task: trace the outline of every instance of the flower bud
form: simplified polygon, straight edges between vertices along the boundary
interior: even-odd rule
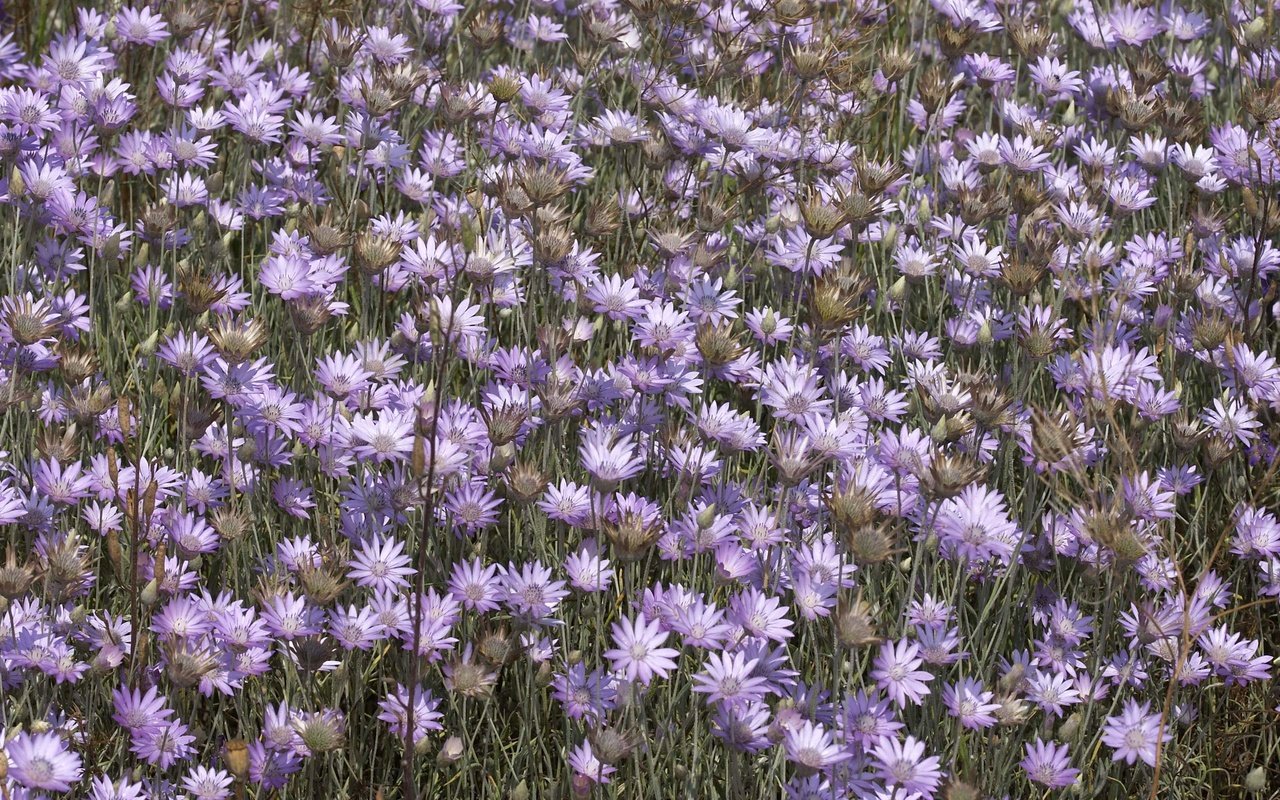
[[[1246,791],[1252,794],[1260,795],[1266,791],[1268,783],[1266,771],[1264,767],[1260,765],[1255,767],[1248,772],[1244,780],[1244,786]]]
[[[898,278],[888,291],[887,296],[891,301],[898,302],[902,301],[905,297],[907,288],[907,280],[905,275]]]
[[[1080,712],[1074,712],[1066,719],[1060,727],[1058,733],[1059,739],[1066,741],[1074,738],[1079,731],[1082,720]]]
[[[159,331],[153,331],[148,338],[138,345],[138,354],[145,357],[150,357],[156,352],[159,336]]]
[[[983,346],[990,346],[994,341],[994,336],[990,320],[984,320],[977,333],[977,343]]]
[[[442,767],[455,763],[460,760],[464,752],[464,744],[462,739],[456,735],[448,737],[442,745],[437,755],[436,759],[437,765]]]
[[[1259,50],[1266,43],[1267,35],[1267,19],[1263,16],[1258,16],[1245,25],[1242,31],[1245,42],[1252,47]]]
[[[140,593],[140,600],[143,605],[147,607],[152,607],[158,600],[158,581],[152,578],[146,585]]]
[[[700,530],[708,530],[712,525],[716,518],[716,505],[712,503],[698,513],[696,517],[696,522]]]

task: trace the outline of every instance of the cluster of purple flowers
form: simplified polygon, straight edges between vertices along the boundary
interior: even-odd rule
[[[1248,726],[1245,764],[1275,748],[1274,654],[1280,646],[1280,297],[1280,4],[1238,0],[1209,13],[1188,2],[1047,5],[999,0],[931,0],[925,28],[900,4],[814,0],[536,0],[532,3],[191,2],[101,10],[88,5],[46,27],[25,20],[0,38],[0,242],[9,265],[0,298],[0,793],[13,800],[63,793],[103,800],[293,796],[643,796],[766,785],[790,798],[1005,798],[1068,788],[1101,797],[1116,783],[1157,794],[1224,753],[1167,754],[1223,744],[1196,733],[1199,724]]]

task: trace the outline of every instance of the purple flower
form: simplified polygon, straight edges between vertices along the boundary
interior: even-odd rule
[[[693,676],[693,692],[706,694],[708,704],[763,700],[767,692],[768,682],[762,678],[754,676],[753,672],[758,663],[756,659],[747,659],[742,652],[732,654],[711,653],[704,665],[704,670]]]
[[[786,732],[784,740],[784,747],[788,760],[807,770],[822,771],[852,757],[850,753],[836,743],[832,734],[821,725],[810,720],[804,720],[799,726]]]
[[[576,747],[569,753],[568,762],[575,775],[589,782],[588,784],[605,784],[610,782],[610,776],[616,772],[616,768],[601,761],[595,756],[589,741],[584,740],[581,744]]]
[[[883,643],[875,660],[871,675],[880,689],[901,708],[910,703],[918,706],[931,691],[925,683],[933,679],[933,674],[920,669],[924,659],[918,657],[919,649],[917,645],[904,639],[896,643],[891,641]]]
[[[680,652],[671,648],[662,647],[669,634],[662,630],[659,621],[648,621],[642,613],[631,619],[624,619],[612,625],[612,636],[614,648],[603,652],[604,657],[610,660],[613,669],[625,676],[627,680],[647,685],[656,677],[665,679],[676,666],[674,659]]]
[[[301,758],[291,750],[267,750],[261,742],[256,741],[248,745],[249,765],[249,780],[267,789],[279,789],[287,784],[291,775],[303,768]]]
[[[413,417],[407,412],[399,410],[388,410],[381,413],[356,417],[350,424],[350,436],[353,447],[352,453],[358,458],[381,463],[407,461],[414,448]]]
[[[810,414],[823,413],[832,405],[832,401],[825,397],[817,375],[811,368],[798,362],[793,358],[786,361],[774,363],[765,368],[762,383],[761,402],[772,408],[779,419],[797,421]]]
[[[23,787],[60,792],[67,792],[80,780],[82,773],[80,756],[66,748],[58,734],[51,732],[33,734],[24,732],[9,740],[4,746],[9,766],[9,776]]]
[[[731,602],[729,612],[730,619],[742,627],[749,636],[780,642],[784,642],[794,635],[790,629],[795,623],[786,616],[788,609],[778,597],[765,594],[760,590],[753,587],[734,596]]]
[[[996,712],[1002,707],[993,701],[993,693],[984,690],[981,682],[972,678],[965,678],[958,682],[943,687],[943,701],[950,714],[956,717],[964,727],[973,730],[978,730],[994,726],[997,722]]]
[[[122,686],[113,692],[114,711],[112,719],[128,731],[136,733],[165,723],[173,712],[166,707],[165,699],[154,686],[147,689],[145,693]]]
[[[976,484],[965,488],[959,496],[944,501],[937,515],[936,527],[943,550],[969,562],[982,562],[992,558],[1002,564],[1008,564],[1018,540],[1017,526],[1009,517],[1004,497],[998,492]]]
[[[617,694],[614,678],[599,668],[588,672],[583,664],[579,662],[568,667],[566,671],[557,675],[552,679],[553,695],[561,704],[567,716],[573,719],[589,719],[598,720],[615,707]]]
[[[932,797],[945,774],[940,768],[940,759],[935,756],[926,756],[924,743],[908,735],[903,742],[894,737],[884,737],[870,752],[879,765],[878,775],[891,787],[898,787],[907,792],[917,792],[927,797]]]
[[[189,734],[187,726],[180,721],[170,721],[165,723],[147,728],[135,734],[132,739],[131,750],[142,759],[162,769],[167,769],[175,763],[188,758],[195,752],[192,744],[195,740],[194,736]]]
[[[1215,672],[1228,685],[1241,685],[1270,678],[1271,657],[1259,654],[1259,642],[1242,638],[1239,634],[1230,631],[1223,625],[1212,628],[1198,637],[1197,644],[1204,652],[1206,659]]]
[[[1105,718],[1101,741],[1114,750],[1113,759],[1131,764],[1140,759],[1151,767],[1155,765],[1156,755],[1160,742],[1168,742],[1173,738],[1169,730],[1169,720],[1162,721],[1161,714],[1150,712],[1149,704],[1129,698],[1120,714]]]
[[[384,537],[376,535],[362,543],[354,559],[347,563],[351,567],[346,576],[355,581],[358,585],[372,588],[376,591],[383,591],[408,586],[408,577],[415,574],[416,570],[409,566],[411,559],[404,551],[404,543],[393,536]]]
[[[1045,742],[1038,736],[1034,742],[1028,742],[1025,746],[1026,757],[1020,764],[1030,781],[1052,788],[1062,788],[1070,786],[1081,771],[1070,766],[1069,749],[1066,745],[1059,745],[1053,742]]]
[[[552,572],[540,562],[534,562],[518,567],[514,564],[508,565],[503,577],[503,584],[506,603],[514,612],[537,621],[549,618],[555,611],[562,600],[569,595],[565,581],[552,579]]]
[[[493,610],[499,607],[503,588],[498,565],[485,565],[477,558],[470,561],[458,561],[454,563],[449,584],[449,593],[467,609],[481,613]]]
[[[182,781],[182,786],[196,800],[224,800],[231,795],[231,788],[235,778],[224,769],[211,769],[202,765],[197,765],[189,771]]]
[[[1246,447],[1258,438],[1257,430],[1263,426],[1252,410],[1235,399],[1230,399],[1224,404],[1222,399],[1215,399],[1212,408],[1206,409],[1201,416],[1206,425],[1228,440],[1236,440]]]
[[[597,428],[586,432],[581,439],[580,452],[583,467],[592,477],[597,488],[602,491],[611,491],[622,481],[637,475],[644,470],[645,461],[636,451],[633,437],[619,434],[608,428]]]
[[[413,718],[413,740],[415,744],[424,739],[430,731],[443,729],[439,722],[443,715],[437,711],[439,700],[426,688],[418,687],[412,700]],[[396,688],[378,704],[380,712],[377,719],[387,723],[397,737],[404,740],[409,724],[409,711],[410,707],[409,692],[405,686],[397,684]]]
[[[1271,512],[1248,505],[1237,510],[1235,526],[1236,535],[1232,544],[1232,552],[1248,558],[1261,559],[1280,556],[1280,523]]]
[[[598,542],[594,538],[585,539],[580,549],[567,557],[564,566],[566,572],[570,578],[570,584],[578,590],[590,593],[608,591],[615,573],[610,561],[601,554]]]

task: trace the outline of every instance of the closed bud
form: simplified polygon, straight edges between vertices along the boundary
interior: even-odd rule
[[[1266,45],[1268,37],[1267,31],[1268,23],[1265,16],[1258,16],[1242,27],[1241,32],[1243,41],[1251,48],[1257,50],[1261,49]]]
[[[154,606],[158,599],[159,586],[156,580],[152,578],[146,585],[141,592],[139,598],[141,603],[148,608]]]
[[[153,331],[143,342],[138,345],[138,354],[144,357],[149,357],[155,354],[157,348],[159,336],[159,331]]]
[[[1080,712],[1073,712],[1061,725],[1058,732],[1058,738],[1065,741],[1073,739],[1079,731],[1082,721],[1082,717]]]
[[[461,759],[464,753],[464,744],[462,739],[456,735],[448,737],[442,745],[436,757],[436,761],[437,765],[443,767],[455,763]]]
[[[716,518],[716,505],[712,503],[700,511],[696,517],[696,522],[700,530],[706,530],[710,529]]]
[[[1266,791],[1268,786],[1267,774],[1264,766],[1256,766],[1247,773],[1244,780],[1244,789],[1251,794],[1257,795],[1261,795]]]
[[[11,170],[9,186],[9,195],[16,197],[24,194],[26,189],[25,181],[19,168],[15,165]]]
[[[974,786],[958,778],[952,778],[948,783],[944,791],[944,796],[946,800],[981,800],[982,796],[981,792]]]
[[[489,463],[489,468],[491,472],[498,473],[504,470],[514,462],[516,454],[516,448],[514,442],[506,442],[493,448]]]
[[[898,278],[890,288],[887,293],[889,299],[895,302],[900,302],[905,298],[907,290],[907,279],[905,275]]]

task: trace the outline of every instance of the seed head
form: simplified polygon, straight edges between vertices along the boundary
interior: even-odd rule
[[[249,531],[252,525],[252,520],[246,512],[226,506],[214,510],[210,516],[210,524],[224,541],[231,542],[244,537]]]
[[[34,298],[31,293],[20,296],[6,297],[0,309],[0,315],[4,328],[0,333],[7,333],[13,341],[22,346],[29,346],[53,337],[58,330],[58,316],[45,298]]]
[[[357,237],[354,249],[355,263],[359,271],[366,276],[374,276],[383,272],[399,258],[402,246],[398,240],[368,231],[364,231]]]
[[[605,524],[605,533],[612,546],[614,555],[621,561],[635,561],[644,556],[662,535],[662,523],[648,521],[640,515],[627,513],[622,515],[617,523],[609,522]]]
[[[246,361],[269,340],[270,336],[266,324],[259,318],[242,318],[221,317],[214,328],[208,332],[210,340],[223,358],[230,364],[238,364]]]
[[[166,672],[171,682],[179,688],[190,688],[199,684],[202,679],[216,668],[218,663],[211,651],[203,647],[195,648],[183,642],[171,641],[164,645]]]
[[[843,646],[850,648],[859,648],[877,645],[881,640],[877,633],[871,606],[859,597],[851,602],[840,601],[833,619],[837,638]]]
[[[10,601],[15,600],[25,595],[32,585],[35,578],[35,571],[34,566],[28,563],[18,564],[16,552],[11,546],[6,552],[4,567],[0,567],[0,596]]]
[[[342,716],[333,710],[327,709],[319,712],[308,714],[300,714],[293,719],[292,726],[303,744],[312,755],[316,755],[340,749],[345,741],[345,725]]]
[[[487,699],[491,697],[498,678],[497,671],[483,662],[473,659],[469,647],[462,655],[456,656],[445,664],[444,670],[445,674],[444,683],[447,690],[472,699]]]

